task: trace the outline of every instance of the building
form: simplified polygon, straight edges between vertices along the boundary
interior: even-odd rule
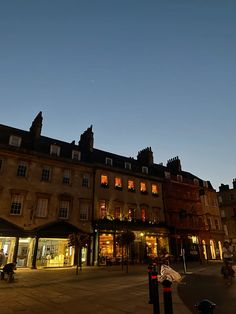
[[[236,179],[234,179],[233,182],[233,188],[231,188],[227,185],[221,184],[220,188],[219,186],[218,198],[221,215],[223,225],[225,233],[225,240],[232,242],[233,247],[234,245],[234,250],[236,250]]]
[[[33,121],[29,131],[25,131],[0,124],[0,246],[7,255],[8,261],[16,261],[19,267],[60,267],[74,265],[76,256],[73,247],[68,247],[68,236],[72,233],[85,233],[89,235],[89,242],[82,252],[82,261],[88,265],[101,265],[108,262],[119,263],[122,258],[128,258],[133,262],[141,263],[159,255],[164,248],[177,258],[185,248],[187,258],[200,259],[201,251],[204,259],[217,258],[217,254],[208,254],[211,246],[216,250],[222,234],[218,205],[208,206],[204,201],[209,197],[214,198],[215,192],[211,186],[190,173],[182,171],[179,158],[175,158],[168,161],[166,166],[154,162],[153,153],[150,146],[138,152],[136,159],[118,155],[94,148],[94,136],[91,125],[81,136],[78,144],[74,141],[69,143],[41,135],[43,118],[41,111]],[[135,239],[127,252],[120,243],[119,237],[127,231],[133,232]],[[209,218],[212,223],[209,229]]]

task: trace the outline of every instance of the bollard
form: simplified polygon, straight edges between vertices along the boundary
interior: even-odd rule
[[[152,266],[150,263],[148,266],[148,274],[149,290],[149,302],[147,303],[152,304],[153,304],[153,301],[152,288],[151,276],[152,270]]]
[[[165,278],[162,282],[163,287],[163,291],[164,309],[164,313],[167,314],[173,314],[172,294],[172,290],[171,286],[172,284],[172,280],[167,278]]]
[[[216,304],[211,301],[207,299],[203,299],[203,300],[196,304],[195,305],[195,309],[196,307],[199,312],[199,313],[206,314],[212,314],[215,308]]]
[[[155,267],[154,265],[154,269],[151,274],[151,292],[153,308],[153,314],[160,314],[160,307],[159,298],[158,283],[158,279],[157,272]]]

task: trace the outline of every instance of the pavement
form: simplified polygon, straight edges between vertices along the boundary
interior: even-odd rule
[[[8,283],[5,281],[0,281],[0,314],[27,313],[34,314],[38,313],[69,314],[71,313],[88,314],[96,312],[96,314],[116,314],[125,313],[146,314],[153,313],[153,305],[149,304],[147,265],[130,265],[128,274],[125,269],[121,271],[121,266],[101,267],[84,267],[77,277],[75,274],[75,268],[66,268],[39,269],[35,270],[20,268],[16,270],[15,279],[15,283]],[[173,313],[188,314],[192,313],[185,305],[178,294],[178,285],[184,285],[184,278],[202,266],[197,263],[192,263],[187,266],[187,273],[184,274],[183,267],[181,263],[170,265],[182,275],[182,279],[180,283],[173,282],[172,287],[172,291]],[[159,285],[160,313],[164,313],[163,294],[160,282]]]

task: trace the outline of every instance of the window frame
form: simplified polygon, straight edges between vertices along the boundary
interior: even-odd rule
[[[50,182],[51,180],[52,172],[52,168],[50,166],[46,166],[46,165],[42,167],[41,177],[41,181],[46,182]],[[48,172],[47,174],[45,173]]]
[[[37,200],[37,202],[35,212],[35,218],[47,218],[48,216],[49,199],[46,197],[39,197]],[[46,207],[45,204],[42,203],[46,203]],[[46,213],[44,214],[41,213]],[[40,203],[42,204],[39,204]]]
[[[22,137],[17,135],[10,135],[9,141],[9,145],[12,146],[16,147],[20,147],[22,142]]]
[[[60,155],[61,147],[59,145],[55,144],[51,144],[50,147],[50,154],[51,156],[55,156],[59,157]]]
[[[27,177],[28,171],[28,163],[24,161],[20,161],[18,164],[17,171],[17,177]]]
[[[20,193],[12,193],[11,197],[10,214],[10,215],[15,216],[21,216],[22,214],[24,203],[24,195],[23,195]],[[15,208],[12,207],[14,206]]]
[[[81,151],[77,150],[72,150],[72,159],[75,160],[80,161],[81,159]]]

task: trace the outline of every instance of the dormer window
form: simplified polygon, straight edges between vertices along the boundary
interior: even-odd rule
[[[170,173],[171,172],[165,172],[165,177],[166,179],[170,179],[171,178]]]
[[[54,156],[60,156],[60,146],[54,144],[50,146],[50,154]]]
[[[12,135],[11,134],[9,141],[9,145],[17,147],[20,147],[21,145],[22,138],[18,136]]]
[[[72,153],[72,159],[75,160],[81,160],[81,152],[76,150],[73,150]]]
[[[148,174],[148,167],[144,166],[142,168],[142,173],[144,174]]]
[[[113,164],[113,160],[110,158],[106,158],[105,163],[107,164],[105,165],[112,166]]]
[[[207,188],[208,188],[208,182],[207,181],[203,181],[203,186]]]
[[[127,162],[125,162],[125,169],[130,170],[131,170],[131,163]]]
[[[196,178],[194,178],[194,185],[198,185],[197,186],[199,185],[199,180]]]

